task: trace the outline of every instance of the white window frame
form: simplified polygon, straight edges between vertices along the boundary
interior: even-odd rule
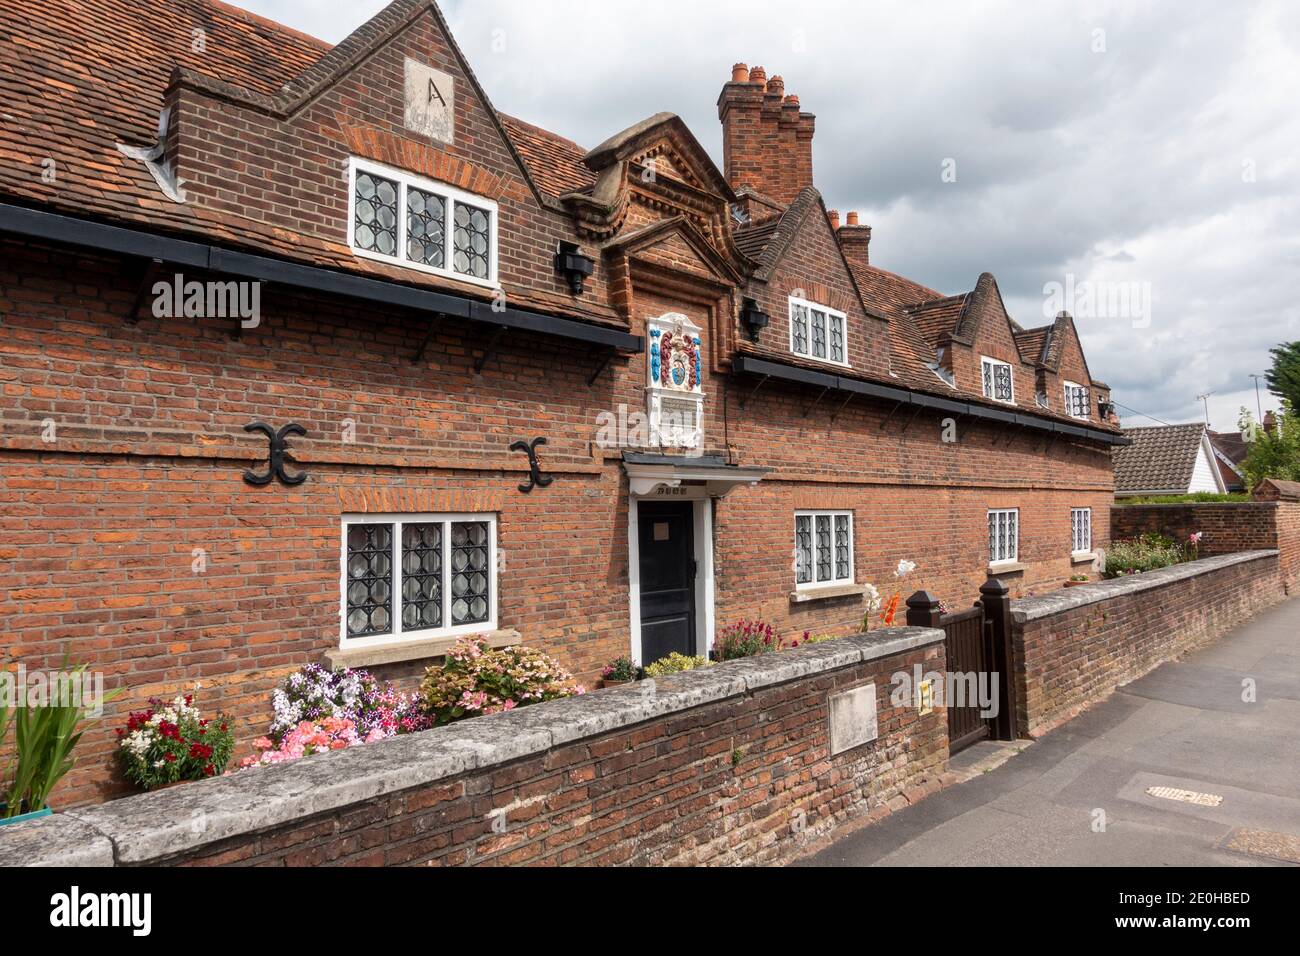
[[[1091,523],[1092,511],[1091,507],[1071,508],[1071,550],[1073,556],[1091,556],[1093,552],[1092,543],[1092,532]],[[1083,528],[1087,537],[1082,541],[1083,547],[1079,547],[1080,542],[1079,533],[1079,518],[1082,514],[1083,518]]]
[[[490,632],[498,629],[498,611],[499,575],[497,545],[498,517],[496,513],[358,513],[343,515],[341,519],[340,554],[340,589],[339,622],[340,648],[384,646],[403,642]],[[443,523],[442,575],[443,622],[451,620],[451,597],[450,525],[454,522],[476,522],[489,524],[488,549],[489,605],[487,621],[406,631],[402,624],[401,524]],[[348,532],[352,525],[389,524],[393,526],[392,543],[392,603],[390,616],[393,629],[386,634],[349,637],[347,628]]]
[[[816,302],[791,295],[788,302],[789,348],[791,353],[813,361],[850,369],[849,352],[849,327],[848,318],[845,313]],[[813,348],[811,310],[819,311],[827,315],[826,338],[827,357],[816,357],[812,352]],[[806,332],[807,352],[797,351],[795,345],[795,307],[801,307],[808,310]],[[844,360],[840,361],[830,357],[831,341],[831,321],[837,318],[841,324],[842,331]]]
[[[490,288],[498,288],[499,218],[499,205],[491,199],[464,191],[450,185],[402,171],[386,165],[351,156],[348,167],[348,209],[346,225],[348,244],[354,255],[422,272]],[[389,256],[374,250],[357,247],[355,238],[356,178],[359,171],[393,181],[398,185],[397,210],[397,255]],[[449,266],[440,268],[412,261],[406,257],[407,222],[406,207],[406,194],[409,187],[440,196],[447,201],[444,219],[444,260]],[[459,202],[489,212],[490,220],[489,276],[485,279],[461,273],[450,267],[453,251],[454,205]]]
[[[1089,387],[1067,380],[1063,384],[1063,391],[1066,413],[1072,417],[1079,419],[1090,419],[1091,399]],[[1075,410],[1076,404],[1073,400],[1073,393],[1076,389],[1084,394],[1084,406],[1087,411],[1082,415],[1077,414]]]
[[[855,559],[854,561],[855,541],[854,512],[846,510],[835,510],[820,509],[816,510],[795,510],[792,533],[795,561],[795,588],[797,592],[813,591],[854,584],[856,580]],[[817,516],[829,516],[831,524],[832,574],[830,579],[818,580],[816,556],[817,550],[817,539],[816,520]],[[849,572],[847,577],[839,577],[835,575],[835,558],[834,553],[835,517],[848,516],[849,548]],[[798,522],[801,517],[808,517],[811,523],[811,568],[812,580],[802,583],[798,582]]]
[[[1020,508],[1014,508],[988,509],[988,528],[990,543],[989,566],[1013,565],[1019,562],[1018,546],[1020,526]],[[1011,542],[1011,554],[999,556],[994,552],[994,544],[995,536],[993,532],[995,518],[1014,514],[1015,520],[1015,534]]]
[[[986,356],[981,356],[981,391],[985,398],[1005,404],[1015,405],[1015,394],[1014,371],[1011,363]],[[996,367],[1005,367],[1008,371],[1008,380],[1010,385],[1011,397],[1007,399],[1000,399],[996,397]],[[984,390],[984,370],[991,365],[994,369],[991,378],[993,393],[991,394]]]

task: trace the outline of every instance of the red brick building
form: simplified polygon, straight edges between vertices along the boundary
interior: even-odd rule
[[[590,150],[494,110],[432,1],[397,0],[335,48],[213,0],[43,0],[21,6],[0,4],[4,121],[0,129],[0,589],[6,662],[55,667],[65,651],[129,687],[116,712],[198,680],[203,702],[264,730],[268,688],[307,661],[363,665],[395,677],[417,674],[462,633],[544,647],[588,679],[620,653],[646,662],[674,649],[707,653],[717,627],[739,617],[765,617],[786,634],[854,629],[864,616],[864,587],[926,589],[963,606],[990,572],[1018,593],[1059,586],[1107,542],[1112,446],[1121,442],[1106,388],[1091,378],[1072,319],[1025,330],[1008,315],[991,274],[951,297],[870,264],[871,228],[827,210],[813,178],[814,119],[776,76],[737,64],[717,101],[725,139],[722,171],[677,116],[657,114]],[[87,737],[63,801],[89,800],[110,791],[111,718]],[[903,558],[919,567],[901,586],[891,576]]]

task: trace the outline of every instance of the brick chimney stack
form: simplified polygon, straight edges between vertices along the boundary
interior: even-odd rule
[[[851,211],[847,214],[846,223],[835,231],[845,257],[851,264],[862,265],[869,265],[869,246],[871,238],[871,226],[861,225],[858,211]]]
[[[768,77],[762,65],[747,70],[745,63],[733,66],[731,81],[725,84],[717,104],[724,134],[724,173],[733,188],[747,186],[783,204],[790,203],[802,188],[813,184],[812,143],[815,127],[815,116],[801,111],[798,96],[786,94],[784,80],[779,76]]]

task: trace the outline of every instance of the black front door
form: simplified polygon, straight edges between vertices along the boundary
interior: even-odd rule
[[[675,651],[692,656],[697,653],[695,618],[695,573],[693,513],[691,502],[654,502],[638,503],[641,640],[643,665],[652,663]]]

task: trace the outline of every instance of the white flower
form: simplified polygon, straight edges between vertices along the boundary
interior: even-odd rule
[[[874,611],[879,609],[880,605],[880,595],[878,589],[873,585],[868,583],[864,585],[864,596],[867,604],[868,610]]]
[[[895,577],[901,579],[905,577],[916,569],[917,565],[914,561],[905,560],[900,560],[894,573]]]

